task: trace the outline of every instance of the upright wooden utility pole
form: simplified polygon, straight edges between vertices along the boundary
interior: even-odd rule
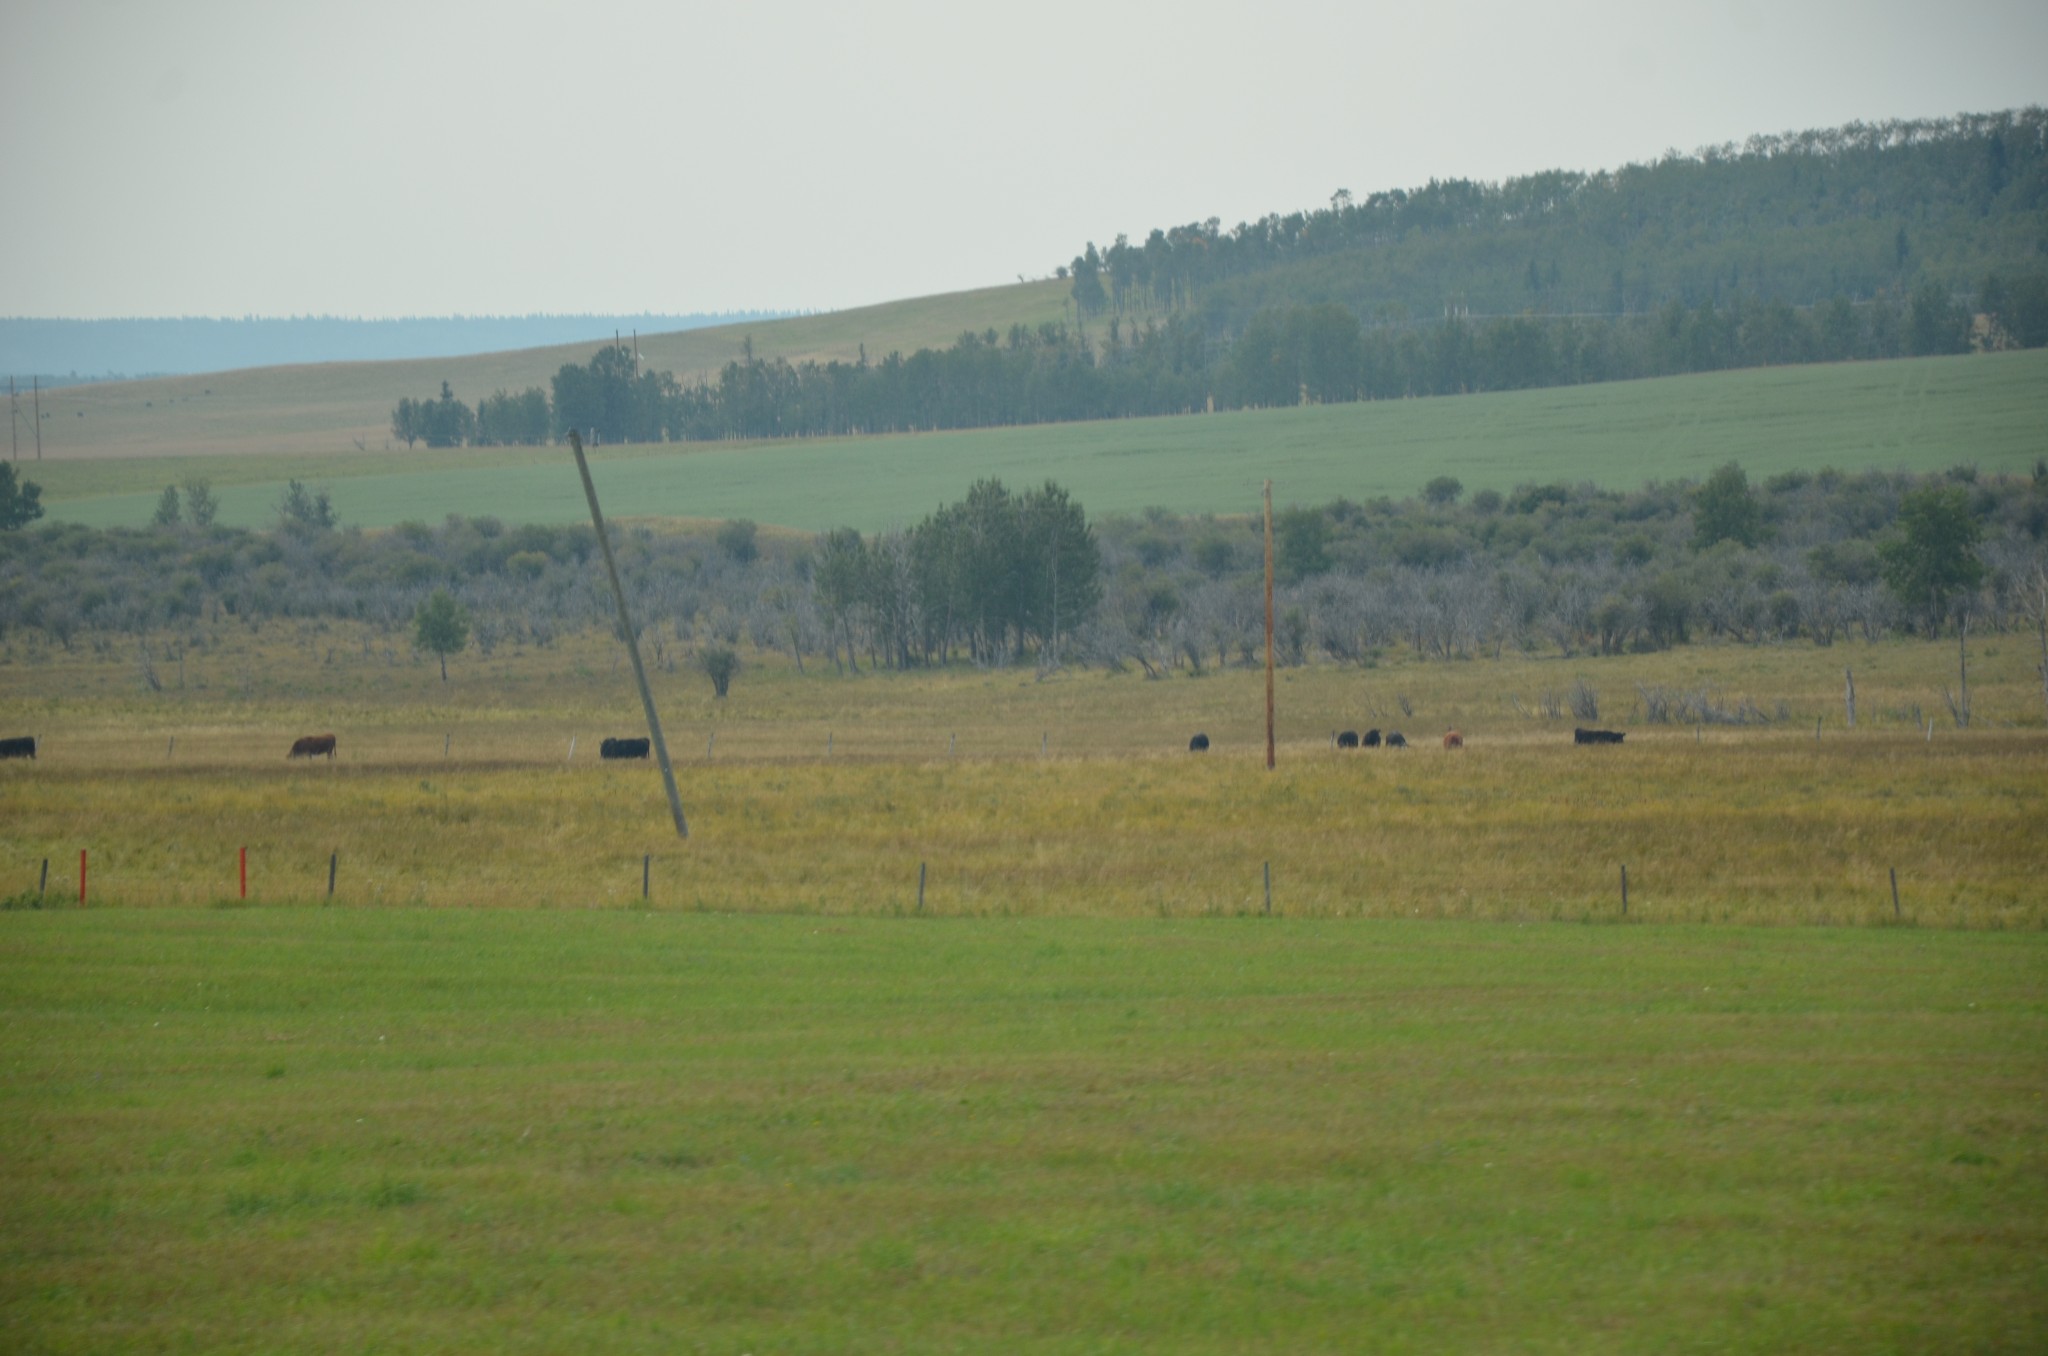
[[[679,837],[687,838],[688,831],[681,801],[637,642],[637,633],[632,624],[579,433],[571,428],[569,437],[616,602],[620,627],[625,637],[648,723],[654,749]]]
[[[39,463],[42,459],[42,452],[40,430],[39,376],[32,374],[33,411],[35,424],[36,459]]]
[[[1265,584],[1266,723],[1266,765],[1269,771],[1275,767],[1275,669],[1274,644],[1274,558],[1272,524],[1272,483],[1268,480],[1264,481],[1263,499]]]

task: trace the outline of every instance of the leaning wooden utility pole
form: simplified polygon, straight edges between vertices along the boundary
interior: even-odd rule
[[[688,830],[675,778],[637,642],[637,634],[632,623],[601,513],[598,499],[578,431],[571,429],[568,435],[616,602],[620,627],[625,637],[648,723],[652,742],[679,837],[687,838]]]
[[[1268,480],[1264,481],[1263,499],[1265,585],[1266,729],[1266,765],[1269,771],[1275,767],[1275,671],[1274,648],[1274,560],[1272,522],[1272,483]]]

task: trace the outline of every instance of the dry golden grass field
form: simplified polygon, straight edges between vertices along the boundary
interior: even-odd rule
[[[250,902],[319,902],[335,860],[337,905],[633,907],[673,908],[840,913],[915,911],[922,863],[927,913],[1194,916],[1264,911],[1269,863],[1274,911],[1291,915],[1618,919],[1626,866],[1631,921],[1892,922],[1892,869],[1898,871],[1900,921],[1940,926],[2039,928],[2048,917],[2048,736],[2030,636],[1972,640],[1972,728],[1957,729],[1939,693],[1956,682],[1954,643],[1696,648],[1641,656],[1309,667],[1280,673],[1278,769],[1263,768],[1263,674],[1246,668],[1159,680],[1087,670],[836,674],[755,656],[724,701],[670,650],[654,676],[692,834],[676,840],[653,765],[600,762],[601,737],[644,732],[627,664],[595,633],[541,649],[455,656],[448,683],[404,642],[343,626],[271,624],[258,634],[230,626],[156,670],[163,691],[146,691],[126,645],[66,653],[13,642],[0,655],[0,733],[39,735],[41,758],[0,764],[0,895],[37,890],[47,858],[50,899],[75,898],[79,851],[87,852],[91,904],[205,904],[239,897],[238,851],[248,848]],[[1700,728],[1644,723],[1638,686],[1714,691],[1728,705],[1749,699],[1770,723]],[[1578,679],[1600,694],[1601,724],[1630,732],[1623,747],[1574,748],[1571,718],[1537,714]],[[1333,732],[1374,727],[1406,731],[1410,750],[1335,751]],[[333,731],[336,760],[286,760],[294,736]],[[1855,670],[1860,720],[1845,726],[1843,669]],[[1438,739],[1454,725],[1468,747],[1448,754]],[[1207,756],[1185,751],[1196,730],[1215,741]]]

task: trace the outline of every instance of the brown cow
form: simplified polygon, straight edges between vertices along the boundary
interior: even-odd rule
[[[1462,734],[1455,729],[1448,729],[1443,736],[1443,746],[1446,750],[1461,749],[1465,746]]]
[[[294,741],[287,759],[303,756],[310,757],[324,755],[332,760],[335,754],[336,736],[330,733],[314,736],[303,736]]]

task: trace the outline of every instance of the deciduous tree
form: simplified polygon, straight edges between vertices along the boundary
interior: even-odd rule
[[[444,589],[438,589],[421,603],[415,613],[415,642],[419,648],[439,657],[442,681],[447,681],[446,659],[449,654],[461,652],[467,645],[470,632],[470,621],[466,608]]]

